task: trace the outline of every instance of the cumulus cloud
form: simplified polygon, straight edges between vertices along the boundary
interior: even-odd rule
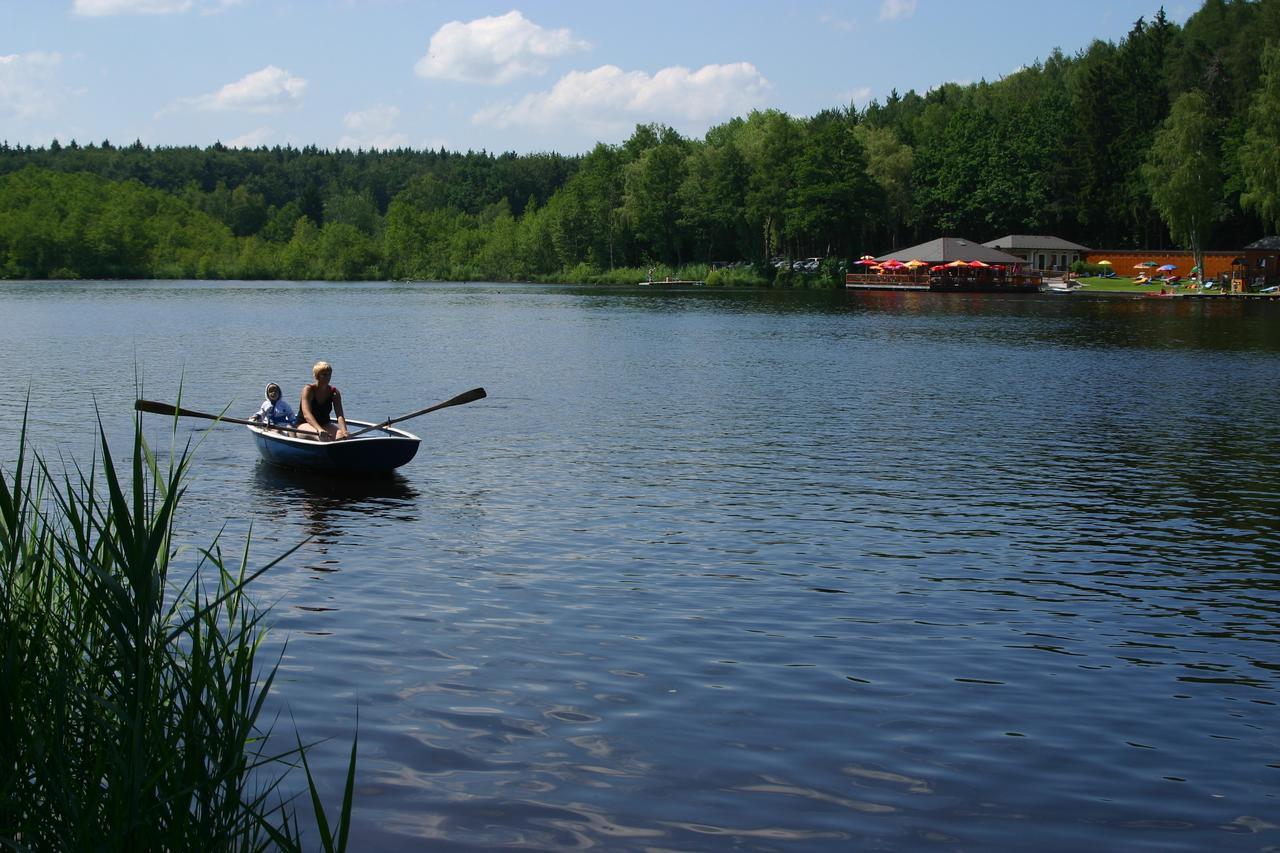
[[[480,18],[467,23],[456,21],[445,24],[431,38],[427,54],[416,63],[415,71],[420,77],[492,84],[504,84],[522,77],[545,74],[550,60],[590,47],[588,43],[574,37],[568,29],[546,29],[528,20],[517,10],[501,16]]]
[[[859,107],[864,107],[871,102],[872,94],[872,88],[865,86],[857,88],[840,93],[837,100]]]
[[[275,137],[275,129],[263,126],[255,129],[239,136],[226,143],[227,147],[250,149],[265,145]]]
[[[97,17],[124,14],[168,14],[188,11],[193,5],[192,0],[74,0],[73,12],[78,15],[90,17]]]
[[[20,54],[0,55],[0,114],[22,119],[56,114],[55,105],[62,95],[62,90],[57,80],[56,71],[61,62],[61,56],[57,53],[37,52]]]
[[[707,66],[695,71],[676,66],[663,69],[652,75],[638,71],[626,72],[611,64],[585,72],[571,72],[559,80],[551,90],[530,94],[515,102],[491,105],[474,114],[473,123],[501,128],[521,125],[545,127],[571,121],[595,132],[615,132],[637,122],[656,121],[671,123],[707,122],[746,112],[763,104],[771,85],[750,62]]]
[[[226,85],[214,93],[195,98],[188,101],[200,109],[221,111],[232,110],[243,110],[255,112],[272,112],[300,104],[307,86],[307,81],[273,65],[268,65],[262,69],[251,73],[237,81]]]
[[[881,21],[909,17],[916,13],[917,0],[882,0],[879,18]]]
[[[350,132],[339,139],[338,147],[344,149],[380,149],[384,150],[407,147],[409,143],[407,135],[395,130],[400,114],[399,108],[392,105],[380,104],[366,110],[349,112],[343,119],[343,124]]]

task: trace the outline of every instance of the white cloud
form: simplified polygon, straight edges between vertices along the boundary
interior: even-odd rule
[[[588,43],[575,38],[568,29],[548,30],[529,21],[517,10],[501,16],[480,18],[467,23],[456,21],[445,24],[431,38],[427,54],[416,63],[415,71],[420,77],[493,84],[503,84],[522,77],[546,73],[549,60],[591,47]]]
[[[255,148],[267,144],[275,135],[275,129],[263,126],[259,127],[225,143],[228,148]]]
[[[882,0],[879,18],[881,21],[909,17],[916,13],[917,0]]]
[[[587,72],[571,72],[560,79],[551,90],[528,95],[516,102],[490,105],[472,116],[473,123],[503,128],[519,125],[545,127],[568,122],[584,126],[591,131],[612,133],[644,120],[673,123],[707,122],[740,114],[763,104],[772,85],[748,62],[709,66],[693,71],[677,66],[663,69],[651,76],[641,71],[626,72],[610,64]]]
[[[300,104],[307,86],[307,81],[273,65],[268,65],[262,69],[248,74],[236,82],[227,84],[214,93],[192,99],[188,102],[204,110],[243,110],[255,112],[272,112]]]
[[[231,8],[242,4],[245,0],[219,0],[214,4],[206,7],[201,10],[201,14],[206,16],[219,14]]]
[[[346,114],[343,119],[344,126],[353,131],[380,132],[386,132],[394,127],[400,115],[400,109],[393,105],[379,104],[369,109],[361,111],[354,111]]]
[[[187,11],[192,7],[192,0],[74,0],[73,11],[77,15],[95,17],[123,14],[160,14],[179,13]]]
[[[870,87],[863,86],[850,90],[844,91],[837,96],[837,100],[842,103],[851,104],[857,107],[862,107],[867,105],[870,101],[873,93]]]
[[[25,119],[40,116],[49,116],[56,113],[56,102],[62,97],[62,90],[56,78],[56,70],[62,60],[58,53],[37,52],[21,54],[0,55],[0,114]]]
[[[400,113],[399,108],[393,105],[379,104],[367,110],[350,112],[343,119],[343,124],[351,133],[341,137],[337,147],[344,149],[380,149],[384,150],[405,147],[409,144],[408,136],[395,130]]]

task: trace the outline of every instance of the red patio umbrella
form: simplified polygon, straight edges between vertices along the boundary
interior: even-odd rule
[[[968,262],[967,266],[974,268],[988,268],[991,266],[986,263],[979,260],[975,260]]]
[[[895,259],[891,259],[880,264],[881,268],[888,269],[898,269],[907,266],[902,262]]]

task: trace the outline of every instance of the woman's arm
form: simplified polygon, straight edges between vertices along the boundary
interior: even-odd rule
[[[333,391],[333,409],[337,419],[338,428],[335,436],[340,439],[349,437],[341,397],[341,393],[335,388]]]

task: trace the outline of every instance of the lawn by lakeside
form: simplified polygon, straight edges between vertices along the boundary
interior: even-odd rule
[[[1178,295],[1196,294],[1200,295],[1223,294],[1222,285],[1210,282],[1214,286],[1206,289],[1196,282],[1181,282],[1175,286],[1156,281],[1141,283],[1130,277],[1105,278],[1098,276],[1082,276],[1073,280],[1084,291],[1099,293],[1148,294],[1172,293]]]

